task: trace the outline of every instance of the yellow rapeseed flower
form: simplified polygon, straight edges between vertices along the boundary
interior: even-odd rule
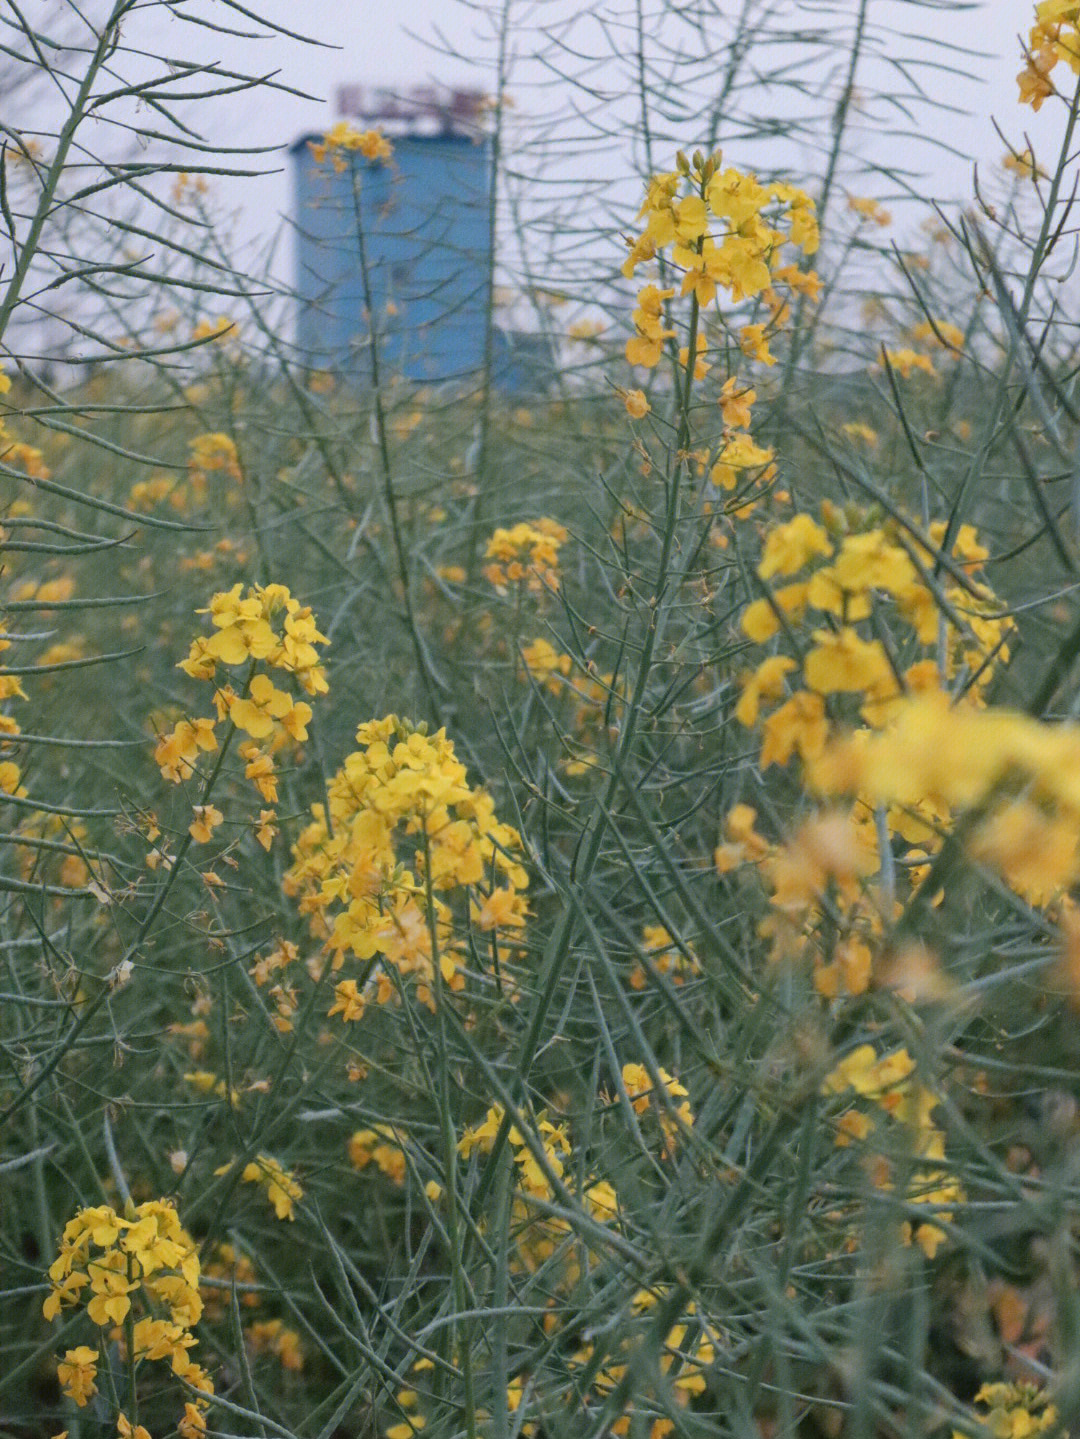
[[[272,1157],[264,1154],[260,1154],[243,1168],[241,1175],[242,1182],[259,1184],[264,1188],[278,1218],[293,1221],[295,1217],[294,1203],[303,1197],[303,1190],[293,1174]]]
[[[776,574],[786,576],[793,575],[816,555],[830,557],[834,551],[826,531],[807,514],[799,513],[786,523],[774,527],[768,532],[763,557],[757,568],[758,576],[766,581]]]
[[[64,1358],[58,1365],[58,1377],[64,1394],[82,1409],[97,1392],[95,1381],[97,1372],[98,1350],[82,1345],[66,1351]]]

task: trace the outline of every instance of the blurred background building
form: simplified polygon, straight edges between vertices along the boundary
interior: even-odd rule
[[[298,338],[305,364],[370,380],[373,336],[381,372],[424,383],[464,380],[480,371],[484,358],[492,251],[491,143],[484,126],[484,97],[481,91],[422,86],[402,92],[347,85],[337,91],[338,112],[361,128],[377,128],[393,143],[390,162],[367,161],[356,151],[344,152],[349,163],[337,170],[329,157],[320,163],[310,146],[324,138],[319,134],[302,135],[292,146],[296,193]],[[535,388],[545,359],[550,373],[550,347],[538,343],[539,336],[498,331],[494,336],[494,372],[506,389]],[[372,302],[369,316],[365,302],[358,230],[362,230]]]

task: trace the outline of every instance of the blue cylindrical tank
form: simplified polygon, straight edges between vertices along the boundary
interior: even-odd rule
[[[388,163],[367,161],[356,151],[339,151],[346,168],[337,171],[329,157],[319,164],[309,145],[322,136],[304,136],[292,146],[295,169],[297,242],[298,340],[306,365],[350,374],[362,381],[370,376],[373,337],[381,372],[424,383],[466,378],[482,365],[490,256],[490,145],[483,136],[450,132],[390,135],[394,155]],[[362,227],[372,301],[370,317],[365,305],[357,227]]]

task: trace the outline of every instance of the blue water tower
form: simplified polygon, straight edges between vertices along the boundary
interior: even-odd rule
[[[380,129],[394,148],[389,162],[368,161],[357,151],[339,151],[346,168],[336,170],[329,156],[320,163],[310,148],[322,135],[304,135],[292,145],[296,186],[298,341],[305,365],[347,375],[362,383],[371,377],[371,346],[375,344],[381,374],[426,383],[468,379],[483,363],[491,245],[491,148],[482,128],[482,94],[421,87],[398,95],[349,85],[338,92],[338,108],[361,126]],[[371,299],[370,314],[365,302],[359,238],[362,232]]]

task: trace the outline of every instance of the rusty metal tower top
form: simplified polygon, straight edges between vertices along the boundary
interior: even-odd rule
[[[449,135],[477,138],[482,134],[484,117],[489,107],[486,95],[479,89],[458,88],[428,84],[394,89],[349,83],[338,87],[336,93],[337,110],[342,117],[359,120],[377,127],[389,135]]]

